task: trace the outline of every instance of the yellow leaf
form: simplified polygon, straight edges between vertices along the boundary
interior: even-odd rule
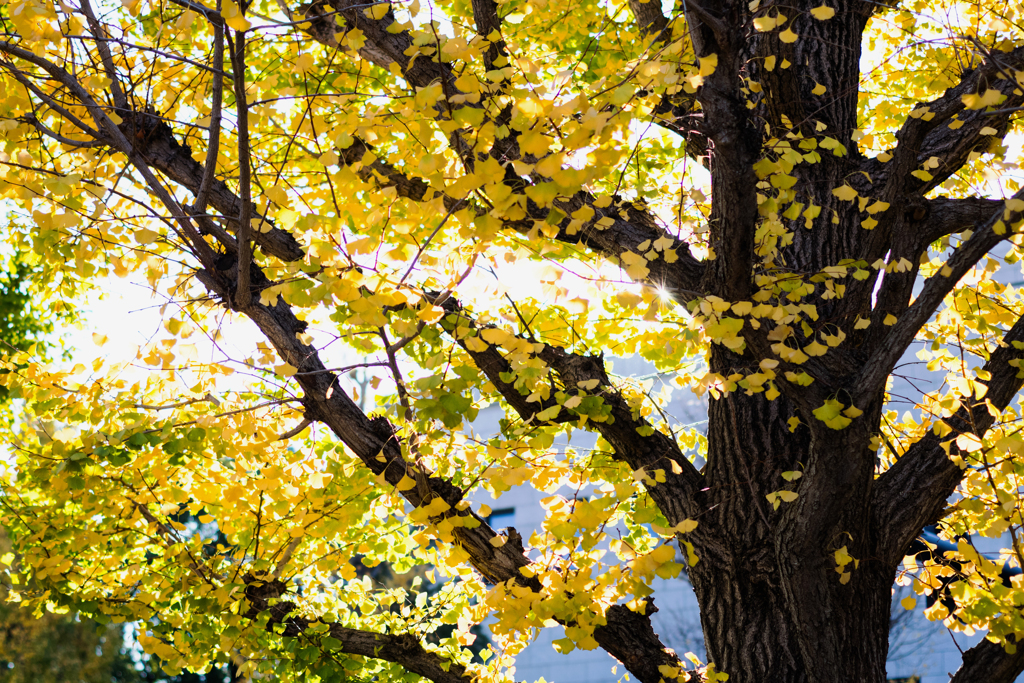
[[[987,126],[982,128],[979,132],[980,135],[985,136],[993,136],[998,134],[997,129]]]
[[[491,344],[500,345],[513,338],[514,337],[507,332],[499,328],[488,328],[481,331],[480,336],[487,342]]]
[[[847,184],[845,184],[837,188],[833,189],[832,194],[843,201],[852,201],[859,196],[854,188]]]
[[[799,36],[791,29],[787,28],[787,29],[779,34],[779,39],[784,43],[795,43]]]
[[[835,14],[835,9],[831,8],[826,5],[824,5],[814,8],[810,11],[811,15],[816,19],[824,21],[832,18]]]
[[[804,352],[809,356],[819,356],[823,355],[828,351],[828,347],[820,343],[815,340],[810,344],[804,347]]]
[[[699,75],[702,77],[706,77],[713,74],[718,64],[718,58],[717,54],[712,54],[699,58]]]
[[[436,322],[438,320],[444,315],[444,310],[437,306],[430,306],[417,312],[417,318],[425,322],[430,323]]]
[[[961,451],[968,452],[973,452],[982,449],[982,442],[977,435],[970,433],[963,433],[958,436],[956,440],[956,445]]]
[[[137,242],[144,245],[149,244],[157,240],[161,236],[157,232],[144,228],[135,231],[134,236]]]
[[[231,28],[237,31],[244,31],[251,27],[251,23],[243,16],[236,3],[231,0],[225,0],[222,4],[222,15],[227,25]]]
[[[916,598],[913,596],[907,596],[900,601],[901,606],[907,610],[913,610],[916,605]]]
[[[884,318],[883,323],[884,325],[889,326],[895,324],[898,320],[896,316],[890,313]]]
[[[390,2],[386,1],[383,2],[379,2],[364,10],[364,14],[368,17],[375,20],[380,20],[384,18],[390,8]]]
[[[975,110],[998,104],[1003,94],[997,89],[988,88],[984,93],[979,94],[975,93],[964,94],[961,99],[965,106],[969,109]]]
[[[688,533],[696,529],[699,523],[695,520],[689,519],[685,519],[676,525],[674,529],[676,533]]]
[[[489,348],[488,344],[477,337],[472,337],[465,340],[465,344],[468,350],[473,353],[480,353],[484,352]]]
[[[753,24],[756,30],[762,32],[769,31],[776,27],[777,23],[777,17],[763,16],[753,20]]]
[[[297,372],[297,368],[289,363],[285,362],[275,367],[275,372],[282,376],[288,377],[292,376]]]
[[[815,87],[811,90],[812,94],[819,96],[825,94],[826,88],[824,85],[816,83]]]
[[[314,63],[314,57],[309,53],[303,53],[296,58],[295,63],[295,70],[300,73],[305,73],[312,70]]]

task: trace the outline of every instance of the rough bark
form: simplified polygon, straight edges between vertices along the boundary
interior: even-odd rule
[[[962,666],[953,674],[949,683],[974,683],[982,680],[988,683],[1013,683],[1024,670],[1024,647],[1017,646],[1015,653],[1010,653],[1003,645],[985,640],[964,653]]]

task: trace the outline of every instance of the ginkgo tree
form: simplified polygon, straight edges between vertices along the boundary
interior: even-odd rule
[[[1024,89],[1024,20],[1012,2],[867,1],[441,0],[383,1],[7,0],[0,7],[1,179],[8,242],[53,274],[53,301],[73,302],[86,285],[147,284],[160,301],[161,331],[134,353],[70,367],[42,362],[28,349],[5,359],[1,380],[23,414],[8,430],[1,517],[15,551],[4,557],[11,596],[39,612],[76,610],[102,622],[136,622],[141,645],[173,672],[232,664],[252,680],[428,679],[437,683],[513,680],[515,657],[541,628],[559,629],[559,650],[604,648],[642,683],[683,680],[883,682],[894,581],[942,595],[927,616],[987,638],[966,652],[954,681],[1012,681],[1024,668],[1024,583],[1002,566],[1024,566],[1019,392],[1024,381],[1024,306],[1014,273],[1023,250],[1024,198],[1016,176]],[[685,571],[699,602],[708,662],[694,662],[665,646],[651,624],[653,580]],[[639,355],[673,378],[675,390],[708,396],[706,433],[668,422],[662,408],[672,395],[609,372],[609,356]],[[490,528],[480,494],[517,486],[547,491],[545,524],[531,537]],[[943,382],[900,415],[888,393],[897,363],[914,351]],[[1007,539],[1001,558],[981,556],[969,542],[910,563],[903,558],[925,526],[938,523],[948,540],[970,533]],[[477,410],[496,402],[505,413],[497,434],[476,434]],[[492,639],[483,662],[471,656],[472,627],[487,621]],[[375,584],[363,569],[384,563],[409,582]],[[354,397],[346,372],[366,372],[375,395]],[[125,334],[121,319],[94,328],[97,340]],[[576,432],[596,434],[595,449],[565,447]],[[251,352],[233,353],[229,335],[254,339]]]

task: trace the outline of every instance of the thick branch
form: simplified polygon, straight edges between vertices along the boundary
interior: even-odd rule
[[[662,12],[660,3],[649,0],[629,0],[629,6],[643,35],[646,36],[659,36],[668,26],[669,22]]]
[[[701,485],[702,477],[681,451],[674,439],[656,429],[644,418],[638,415],[612,384],[605,370],[603,358],[572,353],[563,348],[534,342],[535,356],[546,363],[556,374],[568,399],[574,397],[598,396],[610,410],[605,414],[590,416],[582,425],[602,436],[612,445],[616,459],[628,464],[633,471],[642,470],[653,479],[656,470],[662,470],[666,481],[649,487],[650,494],[672,526],[699,514],[694,498]],[[511,366],[498,348],[469,335],[478,328],[453,299],[449,298],[441,305],[451,314],[458,316],[457,321],[448,325],[449,331],[517,413],[526,421],[534,419],[539,411],[559,405],[552,399],[530,402],[511,381],[505,381],[501,374],[511,372]],[[550,422],[580,421],[584,413],[563,407]],[[596,385],[585,391],[582,386],[596,381]]]
[[[488,71],[508,65],[508,56],[505,42],[500,38],[502,26],[501,20],[498,14],[498,6],[495,0],[473,0],[472,5],[474,21],[477,33],[487,39],[490,44],[483,55],[484,66]]]
[[[248,306],[250,299],[249,274],[249,264],[252,258],[252,245],[250,241],[252,229],[251,222],[252,209],[250,176],[251,166],[248,121],[248,105],[246,99],[246,31],[236,31],[231,53],[232,69],[235,77],[233,83],[235,92],[239,167],[239,180],[238,187],[240,210],[238,219],[237,248],[238,267],[235,305],[241,308]]]
[[[345,654],[356,655],[392,662],[435,683],[471,683],[473,679],[461,664],[449,661],[435,652],[426,650],[413,634],[385,634],[347,628],[333,622],[329,627],[328,635],[340,643],[337,650]],[[282,581],[275,579],[265,582],[247,575],[245,595],[250,607],[244,616],[254,620],[263,612],[270,613],[266,627],[268,631],[292,638],[304,636],[314,640],[320,637],[307,633],[313,622],[309,619],[298,615],[297,606],[293,602],[277,600],[286,593],[286,586]]]
[[[664,248],[653,251],[657,256],[647,263],[648,273],[641,281],[667,291],[678,301],[687,301],[701,294],[700,283],[706,266],[693,256],[688,244],[668,234],[648,211],[634,204],[620,206],[613,204],[603,208],[596,206],[596,197],[582,191],[570,199],[556,202],[559,209],[570,215],[587,206],[594,212],[585,223],[573,222],[569,217],[563,220],[554,239],[570,244],[582,244],[604,257],[618,261],[628,252],[649,254],[655,241],[665,242]],[[372,146],[357,138],[348,148],[339,150],[342,162],[354,167],[357,175],[364,181],[381,188],[394,187],[398,196],[418,201],[428,201],[436,195],[426,180],[404,173],[375,155],[374,161],[365,166],[361,161]],[[506,227],[528,234],[534,227],[534,220],[545,220],[550,212],[528,201],[531,221],[506,221]],[[459,201],[444,195],[445,209],[452,210]],[[598,225],[602,219],[612,220],[612,225]],[[673,252],[677,260],[670,263],[668,252]],[[645,249],[638,248],[646,243]]]
[[[694,257],[687,243],[670,235],[658,225],[655,218],[641,205],[625,202],[621,207],[614,204],[604,208],[596,207],[596,197],[582,191],[570,199],[556,202],[558,208],[570,215],[587,206],[594,211],[593,216],[581,226],[576,226],[568,219],[563,220],[555,239],[572,244],[579,243],[607,258],[619,261],[629,252],[650,257],[646,265],[648,272],[640,281],[665,290],[678,302],[686,302],[704,294],[702,281],[708,266]],[[541,220],[546,216],[546,212],[530,202],[527,209],[535,220]],[[655,242],[668,240],[668,244],[660,251],[652,246]],[[670,251],[677,260],[669,262]],[[599,224],[611,220],[611,225]]]
[[[122,124],[122,128],[133,128],[135,132],[136,147],[150,165],[178,184],[186,188],[195,196],[199,195],[206,169],[193,158],[191,149],[186,145],[179,144],[169,126],[157,117],[143,112],[135,112],[131,119]],[[258,232],[253,235],[254,240],[263,252],[285,261],[296,261],[304,258],[304,251],[291,234],[273,226],[268,232]],[[238,196],[214,174],[210,184],[208,201],[226,220],[226,224],[237,231],[242,204]],[[259,214],[253,212],[253,218],[260,218]]]
[[[28,62],[42,69],[65,88],[87,110],[99,129],[110,140],[113,147],[124,154],[143,177],[147,185],[170,213],[177,233],[204,266],[211,267],[215,253],[194,228],[189,217],[170,192],[166,190],[133,145],[77,79],[62,68],[38,55],[8,42],[0,42],[0,51]]]
[[[9,43],[0,43],[1,51],[39,66],[70,91],[90,111],[100,130],[95,130],[68,114],[75,125],[98,141],[126,154],[164,203],[178,208],[172,210],[172,216],[180,223],[185,234],[194,230],[186,218],[188,214],[163,187],[153,174],[152,167],[198,196],[207,174],[203,166],[193,159],[191,149],[178,143],[171,129],[160,117],[144,112],[123,112],[121,125],[115,125],[74,78],[64,70],[30,52]],[[256,233],[255,240],[264,252],[286,261],[302,260],[304,251],[290,234],[277,228],[271,228],[268,232]],[[227,218],[228,224],[237,227],[241,208],[241,201],[223,182],[214,177],[209,180],[209,202]],[[12,65],[5,64],[4,69],[39,94],[23,72]],[[197,235],[186,239],[200,255],[210,249]],[[53,109],[64,117],[66,113],[60,109]]]
[[[889,236],[887,265],[908,261],[912,264],[909,269],[887,269],[877,275],[882,281],[876,297],[876,304],[870,318],[874,330],[883,330],[888,315],[901,316],[910,304],[918,278],[922,256],[935,240],[950,234],[976,228],[983,224],[1004,206],[1001,200],[975,198],[957,199],[939,198],[928,200],[917,198],[902,212],[894,211],[893,226]],[[881,334],[869,335],[870,342],[881,343]],[[865,354],[875,349],[864,345]]]
[[[923,288],[916,300],[903,314],[888,332],[882,331],[876,349],[865,364],[864,369],[855,385],[855,404],[861,404],[881,388],[897,362],[922,326],[926,323],[945,297],[968,271],[997,244],[1008,237],[1024,219],[1024,212],[1012,210],[1008,207],[1001,213],[996,213],[982,226],[977,229],[966,242],[959,247],[939,271],[925,281]],[[1024,188],[1014,195],[1013,200],[1024,200]]]
[[[924,206],[925,215],[915,228],[922,249],[932,242],[944,236],[974,228],[992,218],[995,213],[1004,207],[1003,199],[971,198],[954,199],[939,197],[927,200]]]
[[[357,52],[360,57],[388,71],[398,71],[414,89],[423,88],[435,82],[441,83],[443,95],[434,105],[437,118],[443,120],[451,119],[453,112],[463,107],[480,108],[482,104],[473,98],[464,97],[458,103],[451,101],[454,96],[463,95],[455,85],[457,77],[450,65],[419,53],[409,32],[405,30],[392,31],[396,21],[393,8],[389,2],[385,15],[379,19],[372,19],[364,13],[367,5],[359,0],[320,0],[302,8],[303,16],[311,20],[306,32],[314,39],[326,45],[346,51],[344,38],[339,42],[335,36],[353,29],[361,31],[364,42]],[[471,146],[459,130],[453,130],[448,136],[449,144],[469,171],[473,171],[476,159]],[[499,145],[507,156],[514,140],[507,140]],[[340,26],[337,18],[339,14],[344,21],[344,29]],[[297,13],[287,9],[289,16],[296,17]],[[440,50],[441,45],[434,45],[435,50]],[[409,54],[417,53],[410,59]]]
[[[747,11],[745,2],[723,2],[710,9],[702,1],[686,3],[686,16],[697,59],[710,59],[714,54],[718,61],[713,73],[706,77],[697,95],[704,117],[704,131],[714,145],[710,163],[712,178],[712,207],[710,219],[710,242],[716,258],[708,263],[704,277],[707,290],[728,301],[746,300],[751,293],[755,226],[758,219],[756,187],[758,180],[753,168],[760,150],[760,137],[750,124],[745,100],[739,89],[739,74],[744,65],[742,42]]]
[[[1013,683],[1024,670],[1024,646],[1017,644],[1015,653],[1010,654],[1003,645],[985,639],[964,653],[961,667],[951,678],[950,683],[974,683],[981,681],[988,683]]]
[[[990,374],[990,380],[977,380],[988,387],[984,400],[974,403],[968,398],[954,415],[943,420],[953,431],[948,438],[938,437],[933,430],[911,446],[903,456],[875,481],[872,506],[875,528],[881,537],[880,546],[882,556],[894,564],[901,559],[907,548],[925,526],[938,520],[949,498],[964,475],[964,470],[949,457],[961,454],[954,441],[957,435],[965,433],[982,437],[995,421],[985,402],[1000,410],[1005,409],[1021,389],[1024,382],[1018,364],[1024,357],[1024,350],[1015,347],[1024,341],[1024,316],[1010,329],[984,365],[983,371]],[[943,442],[948,443],[949,456],[943,448]]]
[[[1013,71],[1024,69],[1024,46],[1009,52],[994,52],[982,65],[965,75],[964,79],[937,99],[916,108],[914,116],[909,117],[897,135],[898,143],[891,160],[887,164],[873,158],[861,166],[877,187],[880,181],[886,182],[885,190],[878,196],[887,201],[908,193],[924,194],[940,184],[963,166],[973,151],[985,151],[993,139],[1001,139],[1009,126],[1010,112],[1003,112],[1024,104],[1024,92],[1010,75]],[[989,107],[971,110],[965,106],[964,96],[983,95],[992,88],[1006,96],[1006,100]],[[933,156],[939,164],[928,169],[931,178],[926,180],[910,175]]]

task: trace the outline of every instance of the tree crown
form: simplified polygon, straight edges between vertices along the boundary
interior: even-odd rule
[[[954,18],[929,3],[685,2],[665,13],[657,2],[352,2],[127,1],[118,6],[26,0],[0,7],[2,182],[12,240],[27,248],[69,288],[130,278],[151,287],[160,304],[161,329],[136,353],[69,368],[42,363],[24,350],[6,361],[2,381],[27,413],[11,430],[2,519],[19,551],[9,573],[17,597],[38,609],[79,609],[101,620],[144,622],[140,643],[175,672],[232,660],[247,675],[272,672],[282,680],[418,675],[438,682],[503,679],[535,628],[565,628],[558,649],[604,647],[643,683],[742,670],[709,613],[703,623],[711,662],[697,673],[651,629],[653,580],[688,572],[702,602],[712,602],[714,570],[743,586],[771,583],[799,643],[797,680],[824,680],[852,632],[821,628],[819,610],[854,614],[857,595],[877,595],[879,614],[904,553],[926,524],[1014,539],[999,562],[982,557],[967,543],[914,567],[915,590],[953,593],[929,609],[953,629],[989,629],[1009,672],[1024,594],[1016,581],[1000,582],[1003,559],[1020,564],[1018,368],[1024,356],[1024,327],[1017,288],[991,276],[1019,260],[1024,201],[1005,140],[1017,133],[1024,94],[1024,26],[1006,2],[959,4]],[[546,492],[544,525],[531,537],[491,529],[478,494],[529,485]],[[922,359],[946,380],[900,416],[887,385],[915,339]],[[707,398],[708,425],[679,424],[663,412],[675,390]],[[660,385],[610,373],[606,360],[638,354],[671,380]],[[471,427],[481,409],[496,402],[505,413],[498,433],[479,434]],[[471,627],[489,618],[494,646],[474,660]],[[384,565],[407,581],[378,582],[371,570]],[[237,354],[225,338],[260,340]],[[122,333],[112,320],[96,341]],[[597,441],[565,447],[583,431]]]

